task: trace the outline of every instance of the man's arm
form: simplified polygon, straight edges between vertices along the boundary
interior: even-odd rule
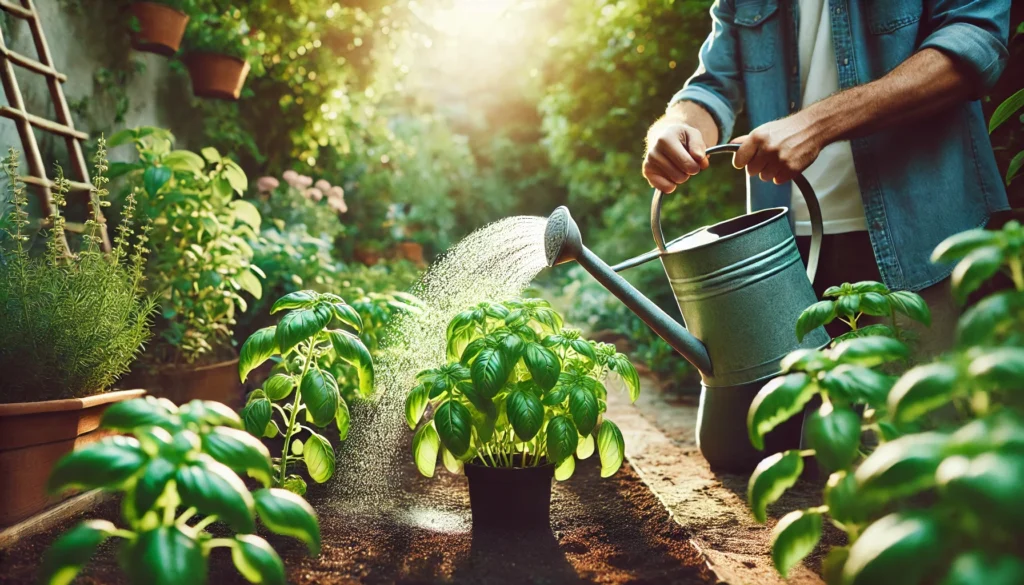
[[[674,96],[665,115],[651,126],[647,135],[647,147],[642,172],[652,186],[668,193],[674,191],[676,186],[707,166],[705,151],[707,145],[713,145],[730,137],[737,113],[742,106],[741,77],[739,69],[740,58],[735,28],[733,0],[717,0],[711,8],[712,30],[699,51],[700,65],[681,91]]]
[[[748,174],[779,184],[788,181],[811,165],[825,146],[834,142],[860,137],[890,126],[917,121],[965,100],[974,90],[977,81],[969,69],[937,49],[924,49],[909,58],[887,75],[873,82],[846,90],[818,102],[788,117],[761,125],[750,134],[735,139],[741,146],[734,156],[734,167],[746,167]]]
[[[762,125],[748,135],[734,140],[742,145],[734,157],[735,168],[746,167],[749,174],[781,185],[812,164],[822,148],[834,142],[860,137],[885,128],[920,120],[966,100],[975,99],[997,81],[1007,58],[1006,46],[1009,24],[1009,0],[934,0],[930,17],[934,30],[922,43],[921,49],[888,74],[873,82],[846,90],[814,104],[789,117]]]

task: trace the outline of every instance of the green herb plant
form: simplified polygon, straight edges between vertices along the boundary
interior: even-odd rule
[[[604,382],[611,371],[623,379],[633,401],[639,396],[639,376],[628,358],[607,344],[599,344],[582,339],[577,331],[562,328],[562,317],[543,299],[525,299],[498,303],[483,303],[456,315],[447,327],[447,365],[422,371],[407,398],[405,408],[407,424],[416,431],[412,442],[414,459],[421,474],[433,477],[439,452],[448,471],[458,473],[466,462],[495,467],[528,467],[549,463],[555,465],[555,478],[567,480],[575,470],[575,457],[586,458],[598,450],[604,478],[617,472],[624,457],[624,442],[620,429],[605,417],[607,392]],[[432,413],[421,423],[429,407]]]
[[[908,341],[909,333],[899,326],[897,315],[901,314],[926,326],[931,326],[931,314],[921,295],[908,291],[890,291],[884,284],[872,281],[862,281],[829,287],[823,294],[824,299],[808,307],[798,318],[796,329],[798,341],[819,327],[838,319],[849,326],[851,330],[833,339],[833,346],[851,338],[878,335],[888,336],[903,341]],[[888,324],[878,323],[866,324],[862,321],[865,317],[888,320]]]
[[[270,312],[288,311],[277,325],[257,330],[242,346],[239,365],[240,378],[243,382],[251,371],[276,355],[283,367],[267,379],[262,388],[251,393],[242,414],[246,430],[256,437],[284,435],[281,457],[274,457],[274,484],[299,494],[305,494],[306,482],[297,474],[288,474],[288,464],[303,462],[311,479],[321,484],[334,475],[337,459],[330,441],[316,430],[334,423],[342,440],[347,437],[350,423],[350,411],[334,376],[320,367],[320,360],[335,358],[351,364],[358,373],[360,397],[369,397],[373,393],[374,376],[372,358],[357,334],[362,328],[362,321],[358,313],[340,297],[334,294],[303,290],[286,295],[275,302]],[[328,329],[335,319],[350,329]],[[274,419],[275,413],[281,418],[280,422]],[[297,436],[306,433],[304,441]]]
[[[253,38],[249,36],[249,28],[238,8],[221,13],[216,8],[199,2],[192,12],[182,44],[183,53],[195,53],[202,52],[226,55],[249,62],[253,67],[261,67],[262,61],[253,42]]]
[[[110,138],[110,147],[130,143],[136,147],[138,162],[113,164],[111,174],[127,176],[129,188],[139,197],[138,213],[152,221],[150,237],[152,252],[147,269],[147,287],[158,297],[160,306],[157,323],[159,341],[148,354],[149,361],[158,364],[191,364],[233,357],[232,330],[238,313],[246,311],[248,304],[244,293],[255,299],[262,297],[261,270],[252,263],[254,253],[250,243],[258,238],[261,221],[260,213],[251,202],[239,198],[247,188],[246,173],[233,161],[222,156],[213,148],[205,148],[198,154],[185,150],[172,150],[174,136],[164,128],[142,127],[119,132]]]
[[[209,555],[214,548],[228,548],[236,568],[249,582],[270,585],[286,584],[283,562],[268,542],[256,534],[256,516],[270,532],[300,539],[313,557],[320,553],[320,533],[316,514],[306,501],[289,491],[271,488],[271,463],[266,446],[240,429],[241,422],[236,412],[217,402],[193,401],[179,408],[166,400],[149,397],[114,404],[104,412],[100,427],[127,435],[109,437],[69,453],[55,465],[47,487],[55,493],[70,489],[99,489],[122,494],[122,528],[107,520],[86,520],[64,534],[45,553],[42,563],[42,582],[51,585],[70,584],[101,543],[109,539],[120,539],[118,560],[132,585],[206,584]],[[245,473],[264,487],[251,493],[238,474]],[[207,530],[216,522],[226,525],[214,535]]]
[[[956,349],[930,362],[911,368],[889,386],[878,373],[854,375],[848,365],[830,366],[815,382],[826,390],[822,408],[807,418],[805,433],[810,449],[776,454],[761,463],[750,480],[748,496],[756,518],[765,520],[765,508],[794,483],[802,470],[802,457],[813,454],[828,473],[823,505],[789,513],[778,522],[772,534],[772,555],[783,576],[818,544],[825,517],[846,533],[849,545],[830,549],[823,563],[823,574],[830,585],[961,583],[1007,584],[1024,582],[1024,563],[1019,546],[1024,534],[1019,496],[1024,480],[1024,354],[1024,279],[1021,268],[1024,231],[1018,223],[1010,221],[1001,231],[973,230],[948,238],[932,253],[934,262],[956,262],[951,279],[953,295],[962,301],[990,278],[1005,271],[1014,288],[988,296],[966,310],[958,324]],[[900,357],[899,343],[887,337],[866,337],[842,342],[823,356],[802,352],[786,358],[790,373],[769,383],[753,402],[748,421],[754,442],[778,418],[795,413],[806,400],[809,373],[827,360],[868,367]],[[876,426],[859,420],[836,395],[868,391],[866,418],[877,422]],[[872,427],[882,444],[865,456],[860,431]],[[842,368],[846,379],[828,379]]]
[[[108,255],[101,250],[102,207],[108,205],[106,183],[107,162],[105,141],[101,136],[96,154],[91,216],[86,223],[81,250],[75,254],[65,246],[65,220],[59,210],[65,206],[69,185],[60,166],[55,166],[54,206],[44,252],[40,256],[29,255],[29,216],[24,184],[18,179],[18,154],[12,148],[3,162],[11,204],[4,214],[5,244],[0,250],[0,321],[4,333],[0,337],[0,371],[4,372],[0,402],[34,401],[85,396],[107,391],[118,377],[125,373],[150,335],[150,319],[155,301],[146,295],[142,285],[146,254],[146,229],[134,243],[128,242],[131,229],[130,212],[118,226],[113,249]],[[131,193],[126,202],[129,212],[136,204]]]

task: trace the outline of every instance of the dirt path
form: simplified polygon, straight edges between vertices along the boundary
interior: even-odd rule
[[[308,497],[322,519],[323,549],[320,558],[309,559],[302,548],[287,540],[272,540],[287,564],[289,581],[296,584],[387,583],[416,584],[440,583],[493,585],[598,583],[605,584],[696,584],[714,582],[700,555],[689,543],[689,537],[627,465],[613,479],[600,479],[595,460],[581,464],[572,480],[554,485],[551,532],[486,536],[472,531],[464,478],[442,472],[433,480],[419,477],[411,465],[402,468],[405,494],[390,506],[331,497],[326,489],[312,490]],[[0,551],[0,584],[32,584],[42,553],[57,535],[82,518],[77,518],[54,531],[28,539],[12,549]],[[116,565],[114,547],[107,545],[76,582],[86,584],[124,583]],[[229,555],[219,551],[212,557],[210,583],[244,583],[231,566]],[[89,516],[116,520],[117,504],[111,501]]]
[[[697,395],[671,396],[660,392],[656,378],[644,374],[641,378],[643,390],[637,403],[631,406],[622,392],[610,392],[608,416],[618,423],[625,435],[627,456],[639,475],[663,503],[686,533],[692,536],[691,542],[721,582],[737,585],[819,585],[823,583],[818,573],[823,551],[821,546],[804,563],[791,571],[788,580],[783,580],[773,568],[770,549],[771,530],[778,518],[795,509],[821,505],[821,486],[811,481],[801,481],[778,502],[769,507],[769,523],[762,525],[755,522],[745,502],[748,476],[712,472],[696,446]],[[826,526],[824,541],[831,544],[841,544],[842,533],[830,526]],[[745,434],[745,428],[736,431]]]

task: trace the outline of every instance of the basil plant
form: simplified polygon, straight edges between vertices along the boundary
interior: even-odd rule
[[[909,291],[891,291],[882,283],[871,281],[854,282],[827,288],[823,294],[824,299],[810,306],[799,316],[796,327],[797,339],[801,340],[809,333],[838,319],[851,328],[833,341],[834,345],[853,338],[879,335],[907,341],[909,336],[899,325],[896,315],[901,314],[926,326],[931,326],[931,316],[929,308],[921,296]],[[887,321],[883,323],[864,324],[864,318]]]
[[[284,437],[281,457],[274,457],[274,485],[303,495],[307,485],[300,475],[288,473],[289,464],[303,463],[309,476],[319,484],[333,477],[336,466],[336,456],[330,441],[320,433],[321,428],[334,424],[342,441],[347,437],[350,424],[350,411],[333,374],[321,367],[321,361],[340,360],[354,367],[359,380],[358,394],[367,398],[373,393],[374,373],[370,354],[358,335],[364,326],[359,313],[341,297],[334,294],[303,290],[287,294],[276,301],[270,310],[271,314],[288,310],[277,325],[259,329],[245,341],[240,352],[239,371],[241,380],[245,381],[250,372],[274,356],[278,356],[277,372],[267,378],[262,388],[251,393],[242,414],[246,430],[256,437]],[[350,330],[328,328],[336,320]]]
[[[783,575],[817,546],[825,518],[846,533],[849,545],[830,549],[823,563],[823,574],[830,585],[902,584],[915,585],[928,583],[1006,585],[1024,582],[1024,564],[1019,543],[1024,542],[1024,509],[1020,504],[1020,486],[1024,485],[1024,278],[1022,255],[1024,228],[1011,221],[1000,231],[973,230],[948,238],[933,252],[933,262],[956,263],[951,278],[953,295],[962,302],[996,274],[1006,273],[1013,288],[985,297],[965,311],[958,324],[956,349],[930,362],[911,368],[889,385],[878,373],[850,376],[852,368],[869,367],[901,357],[895,341],[880,336],[846,341],[821,357],[804,352],[786,358],[791,372],[769,383],[752,405],[749,418],[751,437],[756,441],[773,417],[795,413],[811,386],[824,390],[822,408],[807,417],[805,436],[809,449],[776,454],[761,463],[750,480],[749,499],[757,519],[765,520],[765,507],[779,497],[799,477],[803,457],[814,455],[829,474],[821,505],[784,515],[773,530],[772,553],[776,566]],[[858,420],[836,396],[848,391],[864,395],[865,421]],[[861,430],[874,430],[880,445],[869,450],[861,441]],[[793,376],[806,376],[814,380],[806,385]],[[844,379],[831,379],[841,370]]]
[[[229,548],[235,567],[250,582],[271,585],[286,584],[283,562],[267,541],[255,534],[257,516],[268,531],[300,539],[313,557],[320,553],[320,534],[317,516],[305,499],[285,490],[271,488],[271,461],[265,445],[242,430],[238,414],[222,404],[195,400],[179,408],[165,399],[146,397],[112,405],[102,415],[101,427],[127,435],[109,437],[69,453],[55,465],[47,486],[54,494],[70,488],[99,489],[122,493],[123,528],[107,520],[87,520],[62,535],[43,556],[42,582],[52,585],[70,584],[101,543],[111,538],[119,540],[119,562],[130,583],[141,585],[201,585],[207,582],[208,557],[214,548]],[[263,487],[251,492],[238,474],[245,473]],[[217,522],[225,526],[213,535],[207,529]]]
[[[553,463],[557,480],[567,480],[575,471],[575,458],[585,459],[598,451],[604,478],[616,473],[624,458],[624,439],[618,427],[605,417],[607,393],[605,385],[610,372],[620,377],[634,402],[639,394],[639,376],[628,358],[609,345],[584,340],[577,331],[562,328],[563,318],[542,299],[527,299],[496,303],[482,303],[456,315],[447,327],[447,365],[419,372],[406,401],[406,421],[414,431],[413,454],[419,472],[428,477],[433,477],[439,452],[445,467],[454,474],[460,472],[465,462],[494,467],[527,467]]]

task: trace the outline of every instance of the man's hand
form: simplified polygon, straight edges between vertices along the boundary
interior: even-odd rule
[[[808,110],[804,110],[788,117],[761,125],[748,135],[736,138],[732,141],[741,145],[733,158],[733,166],[738,169],[745,167],[750,176],[759,176],[762,181],[772,181],[776,184],[782,184],[792,179],[795,175],[804,171],[814,162],[825,145]]]
[[[708,166],[705,142],[701,131],[678,118],[665,117],[654,124],[648,132],[647,141],[647,149],[643,165],[643,174],[651,186],[665,193],[672,193],[677,186]]]

